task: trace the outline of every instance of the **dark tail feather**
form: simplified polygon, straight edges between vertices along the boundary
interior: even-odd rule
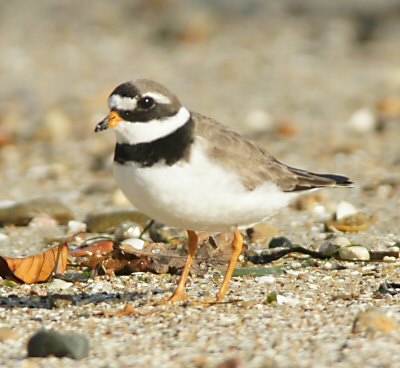
[[[348,177],[340,175],[330,174],[316,174],[316,175],[330,179],[331,179],[336,182],[334,183],[338,186],[352,186],[353,184],[353,183]]]
[[[324,174],[314,173],[303,170],[289,167],[291,172],[297,175],[298,182],[295,186],[291,191],[300,191],[326,187],[350,187],[354,184],[348,177],[340,175],[332,174]]]

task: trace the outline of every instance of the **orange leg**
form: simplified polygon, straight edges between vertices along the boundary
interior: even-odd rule
[[[234,233],[234,238],[232,244],[233,251],[227,272],[223,282],[217,294],[216,303],[222,302],[228,290],[230,281],[232,277],[233,272],[235,268],[243,247],[243,238],[241,234],[237,228]]]
[[[185,287],[190,270],[198,243],[199,240],[197,234],[193,231],[187,230],[188,237],[188,241],[187,245],[189,253],[188,257],[181,276],[180,280],[176,289],[174,293],[168,301],[170,303],[184,301],[188,299],[187,295],[185,291]]]

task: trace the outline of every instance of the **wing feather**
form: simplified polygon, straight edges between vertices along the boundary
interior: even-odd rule
[[[260,186],[267,181],[273,182],[285,192],[300,191],[323,187],[345,186],[349,186],[353,183],[345,176],[330,174],[318,174],[295,168],[286,165],[280,162],[267,151],[228,127],[219,123],[214,120],[196,113],[192,113],[192,118],[195,124],[195,135],[201,137],[207,141],[207,146],[208,154],[221,165],[227,169],[236,172],[242,179],[243,184],[248,190],[253,190]]]

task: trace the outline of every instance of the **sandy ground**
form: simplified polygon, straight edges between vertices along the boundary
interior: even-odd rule
[[[255,139],[285,163],[310,170],[341,173],[353,178],[356,188],[324,191],[326,211],[333,213],[338,201],[345,200],[366,214],[379,216],[379,220],[368,230],[347,236],[351,242],[376,250],[385,250],[399,242],[400,174],[400,46],[400,3],[396,1],[288,1],[273,2],[251,1],[154,1],[128,1],[0,2],[0,201],[21,200],[45,194],[57,195],[70,204],[78,221],[90,212],[127,206],[119,197],[111,172],[113,141],[111,134],[93,135],[94,125],[107,113],[106,98],[121,81],[145,77],[161,82],[174,91],[188,108],[213,117]],[[248,277],[235,279],[227,301],[242,300],[208,308],[196,306],[150,308],[148,304],[162,299],[174,288],[175,276],[135,275],[114,280],[97,280],[67,289],[65,293],[75,295],[87,292],[94,297],[82,305],[52,310],[32,299],[34,295],[50,292],[51,285],[1,287],[0,324],[14,329],[21,337],[0,343],[0,365],[14,367],[77,366],[71,359],[25,359],[27,337],[42,327],[83,333],[90,338],[91,354],[78,365],[90,367],[215,367],[228,359],[236,359],[232,364],[249,367],[395,367],[398,353],[399,329],[389,335],[379,332],[372,337],[351,333],[353,321],[359,312],[373,306],[385,312],[395,322],[399,321],[398,295],[377,295],[381,283],[398,281],[398,263],[343,263],[344,269],[336,269],[319,262],[307,268],[301,259],[288,258],[275,264],[284,267],[286,273],[267,282]],[[287,208],[271,219],[271,224],[294,242],[316,249],[327,237],[316,213]],[[121,307],[127,299],[140,308],[153,311],[151,315],[108,318],[92,316],[94,310]],[[211,268],[205,277],[193,279],[189,286],[192,298],[202,298],[217,290],[218,273]],[[288,303],[268,304],[265,297],[271,290],[290,299]],[[102,284],[110,297],[101,298]]]

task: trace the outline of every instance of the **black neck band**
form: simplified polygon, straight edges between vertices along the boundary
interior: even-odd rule
[[[188,158],[190,153],[190,146],[194,138],[193,136],[194,124],[191,118],[184,125],[172,133],[166,136],[150,142],[134,144],[125,144],[117,143],[115,148],[114,161],[123,164],[130,162],[136,162],[142,167],[150,167],[161,161],[170,166],[174,164],[181,159]]]

